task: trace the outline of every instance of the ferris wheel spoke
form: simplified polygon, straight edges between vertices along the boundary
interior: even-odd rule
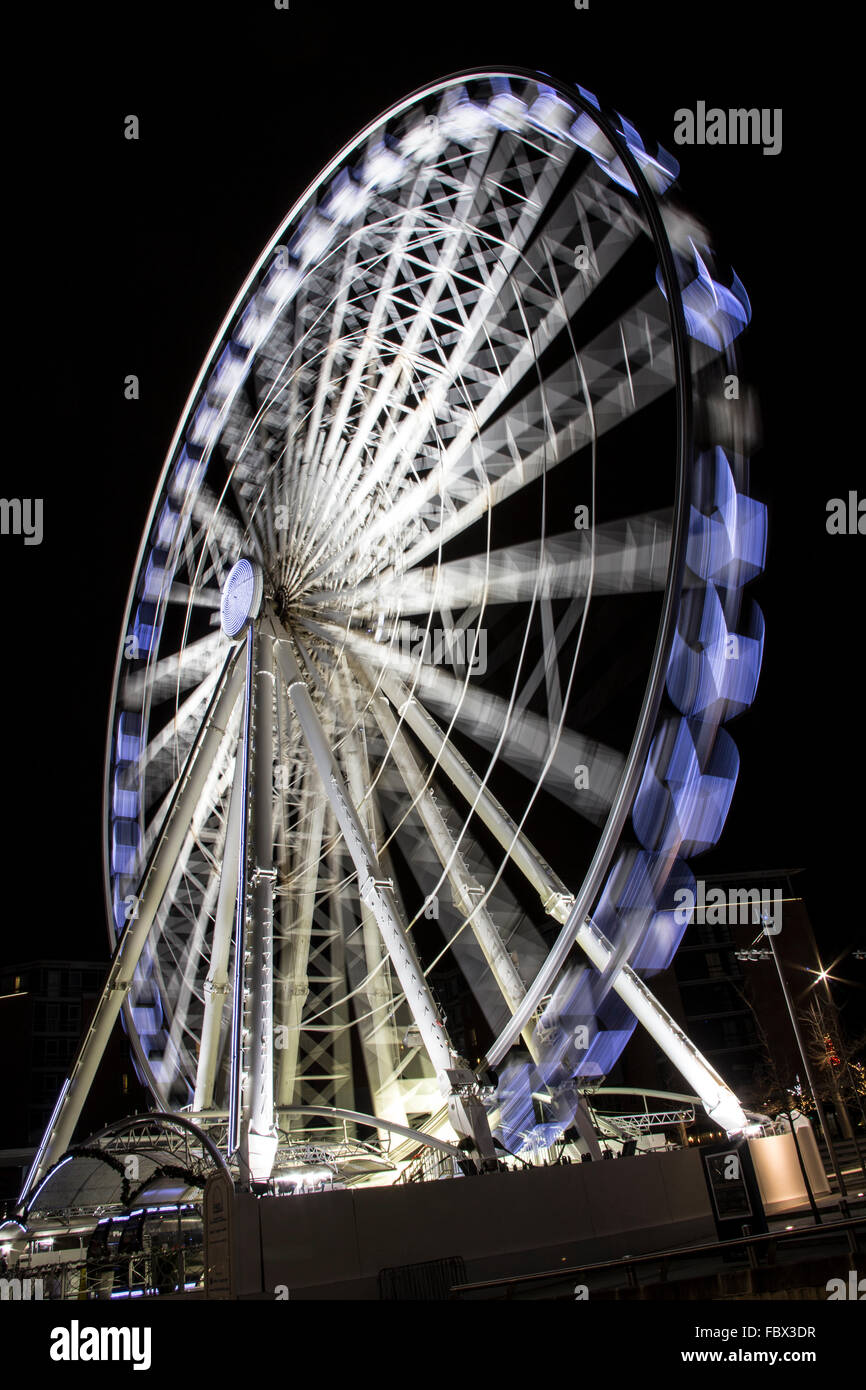
[[[570,281],[564,288],[557,282],[557,294],[550,309],[515,353],[510,343],[505,354],[507,365],[494,373],[473,363],[469,351],[472,344],[464,332],[459,339],[460,351],[445,360],[446,371],[438,375],[437,390],[445,390],[461,372],[467,372],[487,387],[483,397],[474,406],[455,442],[446,450],[442,471],[449,472],[452,456],[467,443],[472,434],[483,427],[508,394],[514,392],[521,381],[531,381],[541,354],[588,299],[600,281],[609,273],[643,228],[643,224],[635,219],[621,230],[612,228],[600,244],[593,248],[595,256],[594,275],[589,277],[573,268]],[[483,323],[482,341],[479,346],[489,353],[495,339],[494,317],[489,313]],[[394,439],[404,459],[414,458],[421,437],[408,439]],[[645,314],[642,329],[648,336],[651,358],[655,356],[648,318]],[[517,278],[513,275],[507,283],[515,296],[520,292]],[[629,369],[624,330],[620,325],[627,374]],[[567,227],[556,227],[550,235],[567,235]],[[508,299],[500,310],[503,322],[507,316]],[[421,434],[426,433],[428,424],[422,419]],[[545,248],[545,258],[549,265],[550,251]],[[531,284],[526,284],[524,292],[531,293]],[[503,331],[506,341],[514,336]],[[411,422],[403,426],[404,434]],[[429,400],[425,394],[425,410]],[[460,301],[455,290],[454,299]]]
[[[278,373],[274,363],[267,397],[260,412],[261,430],[270,438],[265,451],[259,449],[249,485],[252,493],[258,486],[266,499],[268,532],[273,555],[278,556],[283,569],[288,557],[294,554],[306,504],[305,496],[308,470],[299,455],[299,444],[310,408],[301,389],[298,363],[306,357],[307,339],[312,330],[305,327],[306,295],[301,292],[291,326],[294,334],[290,355]],[[311,359],[305,363],[306,374],[316,370],[319,355],[310,345]],[[289,460],[297,460],[294,467],[289,467]]]
[[[594,595],[660,591],[664,586],[668,572],[672,521],[670,510],[597,525],[591,533],[581,530],[552,535],[538,542],[515,545],[431,567],[411,569],[401,575],[361,585],[354,595],[360,612],[426,614],[434,605],[460,607],[528,602],[536,595],[545,600],[586,596],[591,574]],[[308,595],[309,603],[327,603],[338,596],[339,590]]]
[[[467,870],[470,892],[450,888],[451,906],[441,892],[448,878],[416,805],[408,815],[401,811],[406,791],[399,774],[392,772],[382,783],[384,797],[394,812],[398,842],[412,868],[428,906],[432,905],[445,941],[442,947],[426,966],[429,975],[447,954],[453,958],[486,1019],[493,1036],[497,1036],[526,993],[525,981],[532,981],[546,958],[547,948],[532,923],[518,907],[502,876],[509,857],[505,856],[497,870],[473,837],[468,820],[460,823],[440,779],[437,783],[434,803]],[[507,952],[506,962],[518,972],[518,980],[511,986],[496,979],[493,967],[496,937]],[[493,922],[496,936],[490,943],[490,956],[478,939],[474,922],[481,920],[483,936],[485,918]],[[526,1026],[521,1034],[531,1057],[539,1050],[532,1026]]]
[[[460,335],[444,370],[434,374],[419,404],[380,447],[353,495],[353,506],[356,510],[376,487],[399,456],[413,456],[459,372],[479,338],[484,339],[486,332],[485,320],[523,247],[534,229],[545,197],[551,193],[561,173],[559,166],[543,166],[533,188],[533,200],[525,205],[507,242],[496,247],[497,255],[488,254],[485,260],[486,279],[481,281],[467,328]],[[414,312],[401,350],[413,361],[416,371],[423,369],[427,362],[412,357],[429,325],[429,317],[447,285],[447,275],[463,248],[461,236],[452,234],[446,240],[425,298],[424,310]],[[355,466],[361,456],[365,431],[380,412],[385,399],[392,396],[404,374],[402,361],[399,357],[385,373],[371,404],[366,409],[355,441],[350,446],[341,466],[347,470]],[[478,181],[470,186],[455,214],[457,225],[461,230],[478,193]],[[340,526],[335,536],[324,537],[307,561],[315,576],[318,556],[325,544],[339,543]]]
[[[229,960],[238,889],[242,805],[242,780],[235,770],[231,785],[222,863],[213,932],[209,968],[204,987],[204,1004],[199,1053],[196,1069],[194,1104],[197,1113],[212,1109],[221,1038],[230,988],[229,975]]]
[[[565,728],[555,730],[549,721],[491,692],[458,680],[440,668],[423,665],[391,646],[384,649],[363,634],[345,631],[340,635],[347,649],[364,660],[373,672],[389,670],[413,681],[413,693],[449,718],[450,722],[482,748],[497,750],[495,755],[531,779],[547,764],[544,788],[580,814],[593,822],[604,819],[612,803],[624,766],[624,756],[610,747]],[[575,796],[575,770],[583,768],[585,785],[579,796]],[[326,634],[324,625],[314,625]]]
[[[220,605],[220,595],[218,590],[209,588],[195,587],[174,581],[167,596],[169,602],[176,603],[183,606],[211,610],[218,610]]]
[[[570,640],[575,627],[583,621],[586,611],[586,603],[576,598],[571,600],[555,627],[551,619],[549,625],[552,634],[549,640],[543,627],[542,632],[543,653],[527,676],[519,692],[519,704],[522,709],[532,699],[543,679],[547,688],[552,685],[554,669],[558,694],[554,694],[554,704],[548,694],[549,723],[551,735],[551,747],[563,720],[563,703],[571,689],[571,679],[564,697],[561,692],[558,667],[554,654],[562,651],[566,642]],[[543,617],[545,600],[541,600],[539,606]]]
[[[518,907],[504,873],[509,861],[507,853],[497,862],[479,843],[476,811],[462,798],[455,799],[451,794],[450,780],[439,774],[440,768],[431,766],[423,777],[422,786],[427,797],[436,807],[469,872],[483,890],[478,900],[495,918],[500,936],[510,952],[516,952],[516,962],[524,980],[532,978],[546,952],[543,941],[532,921]],[[437,900],[447,877],[431,844],[414,800],[407,806],[406,786],[390,755],[378,784],[378,793],[390,831],[390,838],[397,842],[411,866],[424,897],[425,911],[431,899]],[[460,938],[469,924],[469,916],[463,917],[455,903],[454,914],[460,925],[453,938]],[[438,955],[425,967],[429,973],[439,961]]]
[[[432,796],[425,794],[424,780],[408,745],[383,697],[373,702],[375,716],[402,779],[450,884],[456,906],[469,920],[472,931],[492,972],[495,981],[510,1011],[514,1013],[525,993],[525,986],[499,935],[496,925],[483,902],[484,890],[471,872]],[[532,1056],[536,1054],[536,1045],[529,1031],[523,1035]]]
[[[323,695],[327,692],[329,682],[327,668],[330,663],[335,670],[336,662],[330,647],[316,649],[315,654],[309,645],[305,642],[301,633],[296,630],[293,635],[297,648],[303,663],[303,668],[313,689]]]
[[[427,315],[435,309],[445,268],[455,263],[468,228],[466,219],[473,206],[483,203],[485,196],[484,176],[489,166],[495,137],[490,137],[460,159],[461,168],[422,164],[404,205],[397,204],[398,229],[395,233],[386,222],[369,225],[364,234],[374,242],[385,233],[381,283],[368,286],[377,298],[367,312],[369,337],[346,385],[353,394],[372,355],[376,336],[390,325],[402,339],[401,350],[408,354],[428,329]],[[429,282],[422,301],[414,305],[410,317],[393,312],[399,299],[398,277],[404,285],[419,282],[405,272],[410,254],[419,260],[421,276]],[[330,454],[347,419],[352,396],[345,393],[337,410],[325,450],[324,463],[330,462]],[[453,235],[445,256],[432,260],[419,254],[434,244],[440,247],[448,231]],[[392,369],[389,374],[395,386],[401,373]],[[374,418],[367,409],[366,418]]]
[[[224,486],[219,497],[204,480],[200,485],[193,508],[193,519],[198,525],[190,534],[194,555],[203,543],[216,548],[216,555],[211,551],[213,574],[222,590],[226,569],[231,567],[244,551],[244,532],[239,522],[223,505],[226,490]],[[207,582],[211,577],[210,572],[201,582]]]
[[[174,755],[177,746],[192,740],[200,716],[220,679],[220,669],[211,671],[177,709],[175,714],[148,742],[142,751],[139,762],[140,772],[143,779],[147,775],[147,786],[150,793],[164,791],[168,784],[165,780],[169,768],[163,766],[166,754]]]
[[[460,340],[462,355],[445,359],[445,373],[439,380],[450,387],[458,377],[465,377],[483,388],[476,392],[471,415],[464,423],[463,430],[483,430],[508,395],[526,394],[520,388],[530,386],[537,377],[539,360],[544,352],[586,303],[604,276],[610,272],[644,227],[638,223],[621,236],[610,232],[596,252],[595,275],[591,278],[573,270],[569,281],[563,286],[551,263],[547,240],[553,233],[547,230],[544,243],[547,279],[555,292],[539,323],[532,327],[522,342],[504,325],[512,312],[512,298],[517,305],[521,295],[532,296],[533,278],[541,274],[517,261],[514,272],[506,283],[508,293],[502,295],[497,314],[488,312],[472,356],[463,334]],[[459,436],[446,452],[443,467],[448,472],[451,456],[459,450],[462,441]],[[480,365],[481,355],[495,359],[496,371]],[[407,460],[414,457],[413,449],[408,448],[401,451]],[[464,334],[472,329],[472,324],[467,318],[463,324]],[[461,301],[455,284],[453,291],[455,301]]]
[[[326,414],[326,407],[336,385],[341,381],[346,382],[346,375],[335,377],[335,365],[345,356],[352,339],[351,330],[347,328],[346,317],[353,300],[352,292],[357,278],[365,273],[365,265],[358,261],[358,246],[356,238],[350,236],[340,271],[339,286],[328,325],[328,340],[317,379],[313,405],[307,420],[300,460],[303,465],[322,462],[325,445],[322,432]]]
[[[230,751],[233,739],[230,713],[225,720],[225,731],[195,805],[187,834],[176,855],[169,881],[156,914],[149,943],[153,965],[153,976],[160,997],[169,1004],[171,1021],[165,1045],[169,1056],[176,1058],[182,1053],[184,1035],[189,1036],[188,1013],[205,930],[217,894],[219,873],[213,858],[204,859],[202,851],[206,823],[216,816],[227,793],[233,762]],[[164,1100],[168,1102],[167,1081],[160,1068],[153,1070],[154,1080]],[[204,880],[192,865],[193,857],[200,862]]]
[[[388,318],[389,300],[404,264],[404,257],[423,215],[423,200],[434,172],[422,168],[408,197],[408,206],[398,209],[396,230],[389,227],[387,218],[380,227],[367,228],[366,234],[375,246],[378,239],[381,243],[381,250],[359,264],[359,275],[369,278],[372,271],[381,266],[381,279],[378,285],[371,281],[366,292],[374,295],[374,302],[367,312],[363,337],[352,357],[352,368],[344,378],[320,455],[320,463],[325,473],[323,490],[324,508],[318,519],[319,527],[325,524],[334,494],[334,470],[338,464],[344,468],[346,444],[343,434],[351,411],[359,406],[366,416],[369,412],[369,402],[365,405],[361,391],[362,382],[375,361],[376,342]],[[391,233],[390,238],[383,234],[387,228]]]
[[[144,670],[129,673],[124,679],[123,692],[130,705],[140,705],[145,693],[149,691],[152,704],[158,704],[165,697],[187,688],[191,683],[204,681],[213,670],[215,660],[225,645],[225,638],[221,632],[208,633],[183,647],[181,651],[159,659]]]
[[[146,860],[152,848],[161,833],[183,775],[183,768],[177,777],[166,769],[157,769],[156,774],[151,773],[146,789],[149,793],[145,808],[147,816],[143,842],[143,856]],[[171,749],[172,758],[175,762],[186,755],[193,739],[186,737],[174,744]],[[227,741],[228,748],[237,736],[237,726],[240,702],[236,701],[236,706],[228,718],[228,726],[231,731]],[[166,788],[158,805],[154,792]]]
[[[169,1046],[179,1054],[185,1046],[195,1051],[199,1042],[201,1021],[190,1017],[190,1007],[200,988],[200,965],[204,956],[206,939],[219,891],[219,874],[212,874],[201,892],[201,901],[190,930],[186,933],[178,968],[173,974],[173,978],[179,985],[176,997],[172,999],[171,1022],[169,1032]]]
[[[593,399],[591,411],[585,407],[582,384],[570,375],[562,381],[563,399],[571,402],[561,421],[554,420],[552,429],[545,428],[544,394],[536,390],[523,400],[522,430],[516,435],[513,418],[507,418],[478,435],[474,421],[467,422],[439,463],[403,494],[388,512],[373,520],[366,532],[366,544],[373,546],[388,530],[397,532],[414,517],[430,523],[428,534],[407,547],[400,564],[408,569],[458,535],[490,509],[599,438],[671,389],[675,382],[672,350],[666,333],[655,343],[652,363],[631,367],[631,389],[628,385],[624,362],[607,363],[609,332],[602,335],[580,356]],[[459,497],[458,486],[467,484],[479,466],[485,479],[457,509],[429,508],[437,497]],[[637,334],[645,315],[641,309],[629,322],[630,330]],[[319,577],[316,571],[307,580]]]
[[[219,608],[221,588],[227,572],[239,556],[243,546],[243,534],[237,521],[228,514],[206,484],[202,484],[193,507],[193,519],[197,525],[185,528],[183,544],[184,565],[178,563],[173,570],[171,587],[167,595],[167,601],[187,606],[187,626],[190,613],[196,609]],[[185,574],[188,582],[184,583],[178,574]]]
[[[433,345],[442,364],[434,373],[433,386],[440,397],[466,370],[493,389],[487,393],[491,410],[504,395],[522,374],[532,369],[542,347],[549,341],[550,325],[562,326],[561,306],[555,307],[548,320],[548,335],[536,329],[523,353],[509,370],[513,375],[509,382],[507,373],[496,375],[472,359],[481,350],[489,350],[491,325],[496,319],[492,309],[506,285],[512,290],[517,276],[523,269],[524,250],[536,227],[543,205],[551,197],[562,173],[560,161],[553,159],[543,162],[530,162],[524,175],[525,185],[523,196],[515,199],[511,188],[508,212],[499,204],[500,222],[499,235],[466,233],[466,256],[458,267],[453,259],[439,261],[434,287],[438,295],[447,296],[461,330],[456,336],[456,349],[447,356],[436,339]],[[400,450],[408,459],[413,456],[412,440],[384,440],[391,455]],[[485,185],[491,209],[497,207],[493,193],[498,187],[489,170]],[[500,147],[499,165],[507,161],[514,147],[504,141]],[[367,482],[368,492],[376,480],[382,464],[377,458]],[[586,292],[587,280],[576,275],[581,299]],[[454,318],[443,317],[443,324],[453,338]],[[415,407],[402,430],[412,429]],[[408,380],[401,387],[402,397],[408,392]],[[472,304],[471,314],[466,311],[465,304]],[[426,358],[417,364],[426,368]]]
[[[233,500],[240,516],[243,529],[243,535],[256,558],[260,563],[267,564],[267,550],[262,536],[261,519],[251,508],[251,499],[245,494],[243,481],[235,463],[230,470],[229,479]],[[253,508],[258,499],[255,495],[252,500]],[[217,594],[217,607],[219,604],[219,595]]]
[[[556,654],[558,649],[556,645],[556,628],[549,595],[543,594],[539,602],[542,629],[543,663],[549,726],[553,728],[561,727],[563,720],[563,696]]]
[[[380,672],[368,667],[369,678],[376,680],[398,713],[462,796],[470,805],[540,896],[545,910],[564,922],[573,901],[573,894],[557,876],[463,757],[453,748],[444,731],[424,708],[408,686],[390,671]]]

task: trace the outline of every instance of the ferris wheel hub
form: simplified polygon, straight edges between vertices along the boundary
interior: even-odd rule
[[[280,583],[275,586],[273,598],[274,607],[279,618],[283,620],[287,619],[289,615],[292,599],[292,593],[288,583]]]
[[[222,629],[231,640],[240,639],[258,615],[262,601],[264,584],[262,571],[259,565],[243,557],[231,569],[223,587],[220,606]]]

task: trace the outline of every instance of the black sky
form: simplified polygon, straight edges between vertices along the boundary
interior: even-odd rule
[[[750,5],[733,2],[717,12],[691,4],[540,3],[508,9],[486,4],[348,6],[293,0],[288,12],[257,4],[96,9],[83,20],[41,9],[40,30],[20,52],[28,93],[13,132],[11,228],[6,415],[17,441],[6,458],[4,496],[44,497],[45,537],[39,548],[0,537],[6,660],[0,700],[5,733],[4,960],[56,954],[96,958],[108,952],[101,883],[100,827],[103,759],[112,671],[127,588],[155,482],[192,381],[238,286],[289,207],[336,150],[386,106],[424,82],[474,64],[515,64],[579,82],[670,148],[676,109],[707,105],[783,108],[783,150],[774,158],[753,147],[677,148],[684,199],[713,231],[716,250],[735,266],[754,307],[744,360],[761,399],[764,439],[752,465],[752,492],[771,509],[767,573],[749,589],[764,610],[768,630],[763,671],[754,707],[729,727],[742,757],[738,787],[720,844],[694,871],[799,867],[816,932],[829,957],[863,939],[860,903],[862,750],[860,677],[862,537],[826,534],[826,500],[865,486],[860,430],[862,391],[840,345],[844,323],[860,312],[852,198],[854,166],[845,156],[845,121],[827,122],[827,98],[843,101],[846,82],[830,83],[823,53],[832,32],[801,34],[785,16],[757,32]],[[123,400],[123,378],[132,371],[142,380],[139,402]],[[123,119],[132,112],[141,118],[141,140],[123,140]],[[803,74],[807,56],[822,74],[822,92]],[[864,966],[848,959],[842,973],[862,981]]]

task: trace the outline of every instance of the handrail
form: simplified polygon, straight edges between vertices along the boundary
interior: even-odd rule
[[[570,1278],[576,1275],[615,1269],[627,1270],[676,1258],[686,1258],[709,1254],[716,1255],[742,1247],[789,1242],[804,1238],[824,1237],[831,1234],[862,1228],[866,1232],[866,1217],[855,1217],[815,1226],[811,1225],[789,1231],[773,1232],[744,1236],[729,1240],[678,1247],[634,1256],[622,1256],[615,1259],[568,1267],[564,1269],[543,1271],[451,1286],[448,1294],[452,1297],[464,1292],[536,1282],[545,1280]]]

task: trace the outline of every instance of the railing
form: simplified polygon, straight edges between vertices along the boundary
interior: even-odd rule
[[[41,1264],[28,1269],[21,1263],[7,1274],[7,1278],[41,1280],[42,1301],[91,1299],[110,1300],[133,1299],[186,1292],[204,1287],[204,1251],[201,1242],[168,1252],[137,1252],[119,1259],[100,1261],[83,1258],[55,1264]]]
[[[860,1217],[841,1220],[819,1226],[805,1226],[794,1230],[747,1235],[730,1240],[677,1247],[645,1254],[571,1266],[567,1268],[452,1285],[448,1296],[454,1300],[474,1293],[501,1290],[504,1298],[512,1298],[515,1291],[582,1281],[587,1275],[618,1273],[624,1274],[626,1287],[640,1288],[639,1271],[659,1265],[659,1282],[667,1282],[671,1266],[674,1262],[711,1258],[716,1261],[736,1252],[745,1252],[750,1266],[757,1268],[757,1253],[766,1252],[768,1264],[774,1264],[777,1247],[804,1241],[823,1241],[844,1235],[850,1254],[861,1254],[861,1242],[866,1235],[866,1218]]]
[[[419,1156],[406,1166],[395,1181],[394,1186],[437,1180],[460,1175],[455,1170],[455,1161],[453,1157],[438,1150],[424,1149]]]

